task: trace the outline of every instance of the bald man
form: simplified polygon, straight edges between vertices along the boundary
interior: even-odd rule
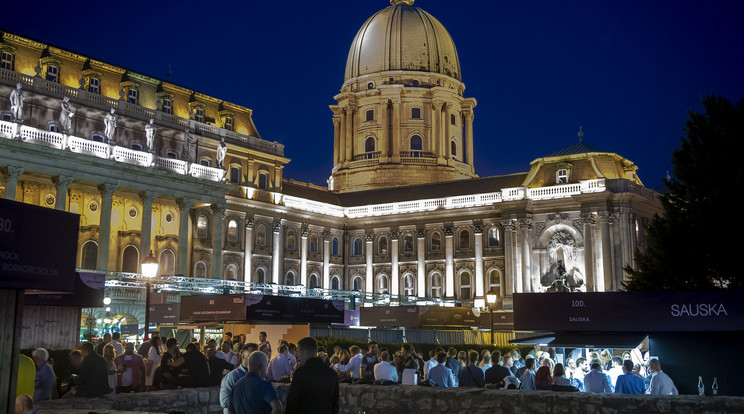
[[[280,414],[282,411],[282,405],[272,384],[263,379],[266,375],[268,367],[268,358],[263,352],[257,351],[253,351],[248,358],[248,373],[234,385],[232,396],[232,404],[235,410],[235,414],[250,414],[254,413],[273,414]]]
[[[21,394],[16,397],[15,406],[15,414],[39,414],[34,408],[33,399],[27,394]]]

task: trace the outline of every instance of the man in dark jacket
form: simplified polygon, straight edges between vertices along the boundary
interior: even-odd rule
[[[323,363],[321,359],[317,357],[317,342],[312,337],[306,337],[298,342],[300,365],[294,372],[289,392],[287,398],[286,414],[305,413],[324,413],[337,414],[339,410],[339,390],[338,377],[332,369]]]
[[[92,343],[87,342],[82,345],[81,350],[83,357],[80,369],[80,373],[76,380],[77,387],[75,396],[87,398],[99,397],[111,393],[112,391],[108,384],[108,373],[106,360],[95,352]]]
[[[492,367],[485,371],[485,384],[502,384],[505,377],[514,376],[510,369],[506,367],[499,364],[501,357],[500,352],[495,351],[491,354],[492,358]]]
[[[186,346],[186,352],[182,355],[185,361],[184,366],[189,371],[190,383],[190,387],[204,387],[209,386],[209,367],[207,359],[198,349],[196,343],[191,343]]]

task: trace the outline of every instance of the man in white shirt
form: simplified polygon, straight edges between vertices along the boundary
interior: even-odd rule
[[[390,357],[388,351],[383,351],[380,356],[382,361],[374,366],[374,378],[376,382],[392,381],[397,383],[399,380],[397,369],[393,365],[389,363]]]
[[[646,392],[646,394],[657,395],[678,395],[678,391],[670,377],[661,370],[659,359],[651,359],[649,362],[649,370],[652,374],[649,388]]]
[[[276,381],[285,376],[289,376],[292,372],[292,368],[288,358],[288,347],[285,345],[280,345],[278,352],[271,360],[268,365],[266,376],[266,381]]]
[[[426,379],[429,379],[429,373],[430,369],[439,364],[436,358],[437,351],[432,349],[429,353],[430,358],[426,363],[424,367],[424,375]]]
[[[339,372],[350,372],[352,379],[361,379],[361,371],[360,369],[361,365],[362,355],[358,346],[354,345],[349,349],[352,356],[348,364],[344,366],[345,365],[339,365]]]
[[[122,355],[124,352],[124,348],[121,342],[120,341],[120,332],[114,332],[112,335],[112,339],[110,343],[111,344],[113,345],[115,350],[116,356]]]
[[[612,365],[611,369],[607,373],[610,378],[610,384],[616,384],[618,376],[623,375],[623,362],[622,358],[618,357],[613,357],[611,361]]]

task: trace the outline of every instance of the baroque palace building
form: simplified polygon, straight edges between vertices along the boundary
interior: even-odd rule
[[[474,98],[466,98],[455,44],[442,24],[410,0],[392,0],[390,6],[369,17],[352,41],[341,91],[331,107],[334,136],[327,139],[334,166],[326,188],[283,177],[283,145],[261,138],[249,109],[193,90],[12,33],[2,32],[0,80],[0,157],[3,197],[80,214],[78,267],[135,273],[150,249],[160,263],[160,274],[373,293],[395,297],[444,298],[482,309],[489,289],[498,292],[500,308],[511,309],[513,292],[545,292],[562,270],[578,290],[609,291],[621,289],[624,265],[634,265],[633,252],[644,247],[644,224],[661,211],[656,192],[644,187],[631,160],[580,141],[532,161],[525,172],[478,178],[473,163]],[[119,293],[120,311],[143,322],[141,306],[125,306],[143,299],[142,293]],[[16,120],[10,98],[19,83],[24,99],[21,118]],[[117,123],[112,132],[111,109]]]

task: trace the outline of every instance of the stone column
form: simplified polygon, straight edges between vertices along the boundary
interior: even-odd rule
[[[117,184],[104,183],[98,186],[101,197],[99,235],[99,241],[97,267],[98,270],[114,270],[109,268],[109,253],[110,235],[111,219],[112,197],[118,187]]]
[[[252,184],[254,181],[254,162],[253,158],[248,160],[247,169],[247,175],[246,180],[247,178],[247,183]]]
[[[535,291],[535,286],[533,286],[531,274],[531,265],[530,261],[531,253],[530,232],[533,223],[531,218],[523,218],[519,220],[521,244],[521,266],[524,292],[531,292]]]
[[[454,241],[453,239],[454,231],[453,227],[449,226],[444,228],[445,236],[445,294],[446,298],[454,298]]]
[[[334,154],[333,163],[334,167],[339,164],[340,146],[340,130],[339,130],[341,122],[338,116],[334,115],[332,121],[333,121],[334,131]]]
[[[67,193],[69,185],[73,182],[73,177],[66,176],[62,175],[52,176],[52,182],[56,188],[56,198],[55,209],[63,211],[67,211]]]
[[[282,175],[283,166],[278,164],[274,166],[275,170],[274,175],[274,190],[275,192],[279,192],[281,191]]]
[[[323,276],[322,287],[325,289],[330,289],[330,266],[331,244],[331,233],[327,231],[322,233],[323,239]]]
[[[392,136],[392,149],[391,162],[396,163],[400,163],[400,142],[401,138],[400,136],[401,114],[401,104],[400,99],[393,99],[392,102]]]
[[[222,261],[223,239],[223,226],[224,216],[226,208],[226,204],[212,204],[211,208],[213,212],[214,220],[212,246],[212,277],[216,279],[222,279]]]
[[[601,237],[601,259],[604,285],[603,288],[604,291],[612,291],[616,290],[613,282],[612,263],[612,248],[610,236],[610,224],[615,221],[612,212],[601,212],[599,213]]]
[[[280,277],[282,265],[283,248],[282,241],[282,226],[280,218],[274,218],[272,226],[273,233],[272,254],[272,282],[276,284],[280,284]]]
[[[475,295],[477,299],[484,299],[484,273],[483,250],[483,226],[481,222],[474,225],[474,245],[475,253],[474,251],[475,261]]]
[[[425,260],[426,246],[425,248],[426,233],[425,229],[418,229],[417,232],[417,286],[417,297],[426,297],[426,271]]]
[[[176,200],[179,210],[179,230],[178,253],[178,262],[177,273],[185,276],[189,276],[192,273],[189,268],[189,262],[188,258],[189,254],[189,211],[195,200],[188,198],[181,198]]]
[[[432,118],[431,140],[432,146],[431,151],[435,154],[438,159],[442,157],[442,151],[440,139],[441,121],[441,115],[440,115],[443,102],[435,99],[432,103],[432,111],[431,120]]]
[[[254,241],[253,236],[254,219],[252,215],[248,215],[246,219],[244,241],[244,281],[248,282],[252,282],[252,249]]]
[[[366,275],[365,280],[365,291],[371,293],[375,292],[374,278],[373,261],[373,255],[374,251],[373,246],[374,238],[374,234],[368,232],[365,236],[365,271]]]
[[[466,157],[467,155],[466,163],[472,167],[474,167],[473,152],[473,125],[474,115],[472,111],[468,111],[465,115],[466,125],[465,131],[466,135]]]
[[[345,109],[345,128],[346,126],[345,139],[346,144],[345,147],[345,155],[344,157],[347,162],[352,160],[352,152],[354,136],[353,133],[353,122],[354,108],[350,106]]]
[[[450,111],[452,107],[452,103],[444,103],[444,132],[443,134],[446,158],[448,160],[452,159],[451,144],[450,145],[451,136],[451,132]]]
[[[3,173],[5,180],[5,191],[4,195],[5,199],[14,200],[16,199],[16,193],[17,183],[18,179],[24,170],[22,167],[11,166],[7,166]]]
[[[339,145],[338,164],[343,164],[346,160],[346,151],[347,139],[346,126],[347,122],[346,117],[346,110],[343,108],[341,108],[339,119]]]
[[[152,214],[152,208],[153,202],[157,195],[157,193],[150,191],[139,192],[139,196],[142,202],[141,228],[140,247],[141,254],[140,260],[142,260],[149,255],[151,248]]]
[[[522,282],[520,278],[516,277],[515,247],[514,235],[516,228],[514,220],[510,219],[505,219],[500,222],[504,230],[504,244],[505,266],[504,272],[505,296],[508,297],[513,297],[513,293],[522,293]]]
[[[397,231],[392,231],[390,235],[391,243],[390,251],[391,255],[391,295],[400,295],[400,290],[401,280],[399,280],[399,240]]]
[[[617,221],[613,227],[613,243],[615,246],[614,272],[616,276],[615,280],[616,284],[616,290],[620,289],[624,280],[625,273],[622,267],[626,264],[634,266],[633,254],[635,243],[635,235],[632,229],[632,214],[630,214],[628,207],[621,207],[617,215]]]
[[[381,104],[380,117],[381,132],[380,137],[380,162],[389,162],[389,141],[390,137],[389,132],[388,105],[388,100],[386,100]]]
[[[595,218],[593,214],[589,212],[582,212],[580,216],[581,223],[583,224],[584,246],[584,274],[587,291],[596,291],[594,264],[594,257],[593,246],[594,240],[592,236],[593,234],[593,225],[595,222]]]
[[[309,230],[307,224],[303,224],[301,228],[301,249],[300,278],[301,278],[300,282],[303,286],[307,287],[307,266],[308,244],[308,238]]]

